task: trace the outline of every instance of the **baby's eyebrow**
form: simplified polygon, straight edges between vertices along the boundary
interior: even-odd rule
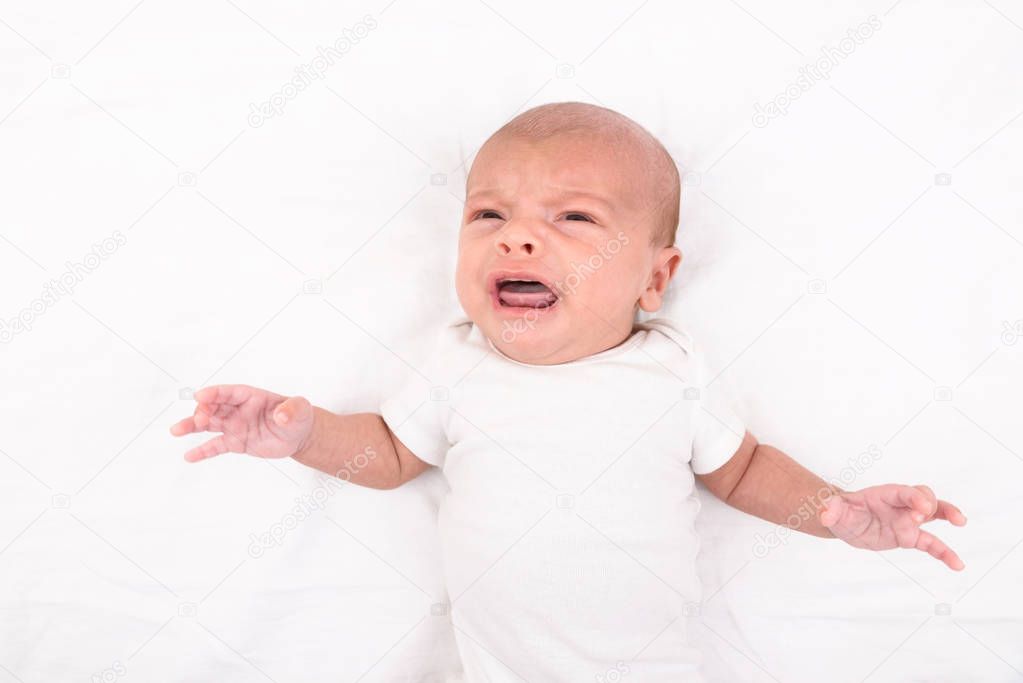
[[[502,199],[502,194],[500,190],[487,188],[482,190],[475,190],[467,194],[466,198],[466,202],[474,200],[482,201],[491,200],[498,200]]]
[[[578,198],[588,200],[600,205],[607,211],[613,210],[613,204],[607,200],[601,195],[583,190],[572,189],[570,190],[565,190],[555,191],[554,195],[559,201],[563,201]],[[504,194],[498,189],[490,188],[486,188],[481,190],[475,190],[469,193],[466,198],[466,203],[473,202],[496,201],[505,201]]]
[[[581,190],[567,190],[560,193],[560,197],[564,199],[582,198],[596,203],[602,205],[605,209],[609,210],[613,208],[613,205],[601,195]]]

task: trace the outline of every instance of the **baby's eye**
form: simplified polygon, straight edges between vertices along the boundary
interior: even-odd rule
[[[591,222],[595,222],[591,217],[585,214],[576,212],[572,212],[565,215],[565,220],[582,221]]]
[[[481,210],[475,214],[474,219],[475,220],[494,218],[500,219],[502,217],[496,211],[490,210]]]

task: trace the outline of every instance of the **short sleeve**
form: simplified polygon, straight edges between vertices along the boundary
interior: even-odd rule
[[[447,451],[451,445],[447,432],[450,391],[444,382],[445,358],[450,353],[454,330],[446,327],[436,339],[431,353],[421,368],[410,372],[404,383],[380,404],[380,415],[394,435],[414,454],[423,461],[442,468]]]
[[[450,444],[446,435],[445,424],[442,408],[446,403],[436,395],[439,389],[432,388],[426,380],[412,373],[396,393],[383,401],[380,407],[380,415],[391,431],[408,449],[420,459],[429,464],[441,467]]]
[[[720,383],[712,380],[714,376],[710,374],[702,356],[698,350],[689,358],[693,368],[693,380],[699,392],[699,400],[693,419],[693,430],[691,467],[695,474],[706,474],[714,471],[726,463],[739,449],[745,434],[745,425],[733,411],[731,404]]]

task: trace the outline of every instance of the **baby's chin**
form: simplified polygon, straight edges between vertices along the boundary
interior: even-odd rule
[[[479,321],[475,321],[484,334],[503,355],[517,362],[533,365],[553,365],[572,362],[593,355],[619,343],[630,334],[631,330],[624,330],[621,336],[610,330],[608,335],[598,338],[588,332],[593,330],[593,326],[581,324],[566,318],[558,324],[537,323],[532,326],[526,325],[524,318],[521,325],[515,326],[515,321],[506,319],[496,323],[491,319],[481,325]]]
[[[567,362],[589,355],[584,351],[576,351],[573,347],[580,341],[578,331],[561,319],[563,311],[558,311],[556,306],[548,310],[502,311],[489,311],[484,315],[473,320],[495,347],[507,357],[522,363],[545,365]]]
[[[472,321],[502,354],[518,362],[537,365],[551,365],[570,362],[595,354],[619,343],[632,331],[627,319],[634,320],[634,311],[624,313],[619,317],[625,322],[618,328],[591,311],[585,306],[579,308],[562,296],[554,305],[543,307],[504,306],[499,302],[476,299],[461,302]]]

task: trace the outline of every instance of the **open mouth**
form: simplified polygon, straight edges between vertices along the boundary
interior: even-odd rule
[[[497,300],[501,306],[522,308],[545,309],[554,306],[558,300],[558,296],[545,284],[539,281],[511,278],[497,279],[496,286]]]

